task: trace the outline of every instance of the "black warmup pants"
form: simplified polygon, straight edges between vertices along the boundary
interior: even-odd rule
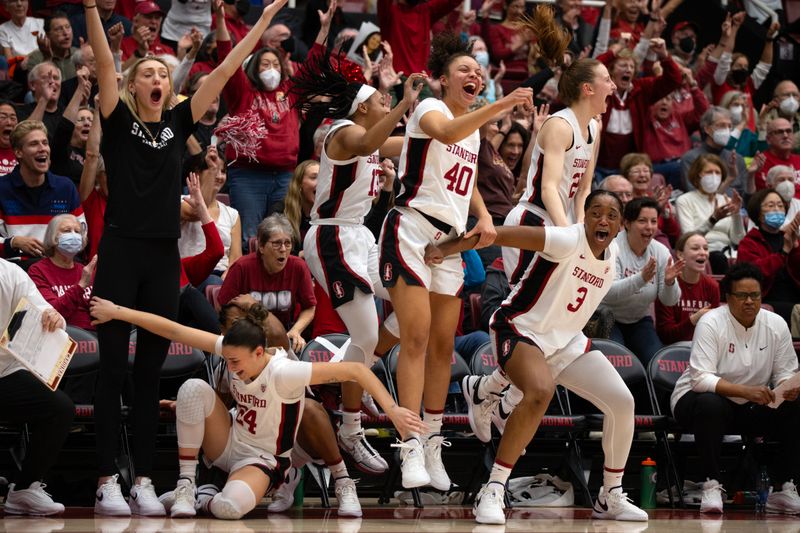
[[[178,309],[180,262],[176,239],[140,239],[115,236],[106,231],[100,243],[93,294],[123,306],[159,315],[171,320],[176,320]],[[127,373],[130,324],[118,321],[111,321],[97,327],[100,355],[100,368],[95,396],[95,414],[99,476],[108,476],[118,472],[114,461],[118,453],[121,416],[120,399]],[[139,328],[133,370],[134,397],[132,406],[133,458],[137,476],[149,476],[152,470],[157,427],[159,419],[159,389],[160,369],[166,357],[170,341]]]
[[[21,370],[0,378],[0,420],[12,423],[27,423],[31,434],[27,452],[22,464],[22,470],[15,478],[16,488],[27,489],[32,482],[42,480],[51,467],[56,463],[59,453],[68,434],[74,417],[74,406],[72,400],[61,390],[52,391],[26,370]]]
[[[771,479],[776,487],[791,479],[800,479],[800,455],[797,450],[800,439],[800,401],[784,402],[776,409],[748,402],[742,406],[718,394],[709,392],[703,393],[689,391],[679,399],[675,407],[674,414],[676,419],[683,428],[694,433],[696,446],[704,469],[704,477],[722,482],[720,471],[720,461],[723,436],[729,434],[740,434],[773,437],[781,443],[780,451],[768,466]]]

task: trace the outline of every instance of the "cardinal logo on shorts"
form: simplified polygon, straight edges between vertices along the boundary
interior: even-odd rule
[[[610,269],[609,265],[608,267],[607,265],[604,270],[604,274],[608,274],[608,273]]]
[[[333,291],[335,296],[340,299],[344,297],[344,290],[341,282],[339,281],[335,281],[332,286]]]
[[[384,268],[384,273],[383,277],[385,281],[391,281],[393,277],[392,272],[392,267],[391,263],[385,263]]]
[[[261,392],[264,393],[266,392],[266,384],[261,384],[260,389],[261,387]]]
[[[511,346],[510,339],[509,341],[508,339],[503,342],[502,346],[502,350],[503,356],[507,356],[510,352]]]

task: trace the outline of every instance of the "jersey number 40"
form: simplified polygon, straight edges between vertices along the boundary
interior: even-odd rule
[[[461,196],[466,196],[470,190],[474,170],[469,166],[463,166],[459,163],[458,163],[445,173],[444,178],[448,183],[446,189],[452,191]]]

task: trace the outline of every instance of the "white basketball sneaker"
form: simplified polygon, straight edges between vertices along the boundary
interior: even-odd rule
[[[473,513],[477,522],[484,524],[505,524],[506,520],[504,510],[505,506],[504,501],[505,488],[500,482],[489,482],[481,489],[476,498],[473,508]]]
[[[395,443],[390,446],[400,449],[401,470],[403,487],[409,489],[423,486],[431,483],[431,478],[426,468],[425,454],[423,450],[423,445],[417,437],[412,437],[405,441]]]
[[[122,516],[131,516],[131,508],[125,500],[122,494],[120,485],[117,481],[119,474],[115,474],[100,486],[96,492],[96,498],[93,512],[97,515]]]
[[[650,518],[647,513],[641,509],[635,506],[632,502],[622,490],[622,486],[612,487],[607,494],[602,486],[593,507],[592,517],[597,519],[627,521],[646,521]]]
[[[47,485],[36,480],[26,489],[17,489],[14,483],[9,485],[9,490],[5,501],[4,510],[6,514],[28,515],[35,516],[48,516],[64,512],[65,506],[52,500],[52,496],[43,490]]]

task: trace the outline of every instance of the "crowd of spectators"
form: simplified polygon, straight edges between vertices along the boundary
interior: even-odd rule
[[[738,262],[756,265],[763,300],[788,324],[800,298],[800,98],[797,81],[772,71],[773,57],[791,45],[783,10],[776,22],[758,20],[731,5],[727,11],[716,4],[701,16],[681,0],[609,0],[604,10],[581,6],[577,0],[555,0],[556,18],[573,36],[562,65],[545,64],[533,33],[517,24],[528,8],[523,0],[472,0],[473,10],[464,11],[461,0],[377,0],[377,13],[345,13],[338,6],[329,18],[325,4],[275,20],[242,68],[237,70],[186,145],[182,174],[197,173],[200,188],[185,198],[181,221],[182,286],[196,291],[182,294],[185,322],[217,329],[212,300],[205,298],[206,286],[221,285],[216,302],[224,305],[245,294],[275,314],[298,353],[313,334],[342,332],[344,327],[303,261],[301,248],[314,200],[321,143],[330,124],[295,109],[292,75],[298,61],[331,48],[343,52],[339,60],[394,101],[402,99],[402,82],[408,74],[425,70],[433,31],[455,31],[472,44],[475,57],[483,69],[488,103],[520,85],[534,86],[536,110],[517,109],[481,128],[477,184],[495,224],[500,226],[519,199],[537,133],[550,112],[563,108],[556,93],[563,66],[578,57],[595,57],[606,65],[616,88],[601,118],[602,129],[593,186],[616,192],[625,206],[616,280],[604,303],[617,320],[610,337],[626,345],[646,363],[662,345],[693,338],[695,326],[725,299],[716,282]],[[92,330],[88,309],[107,194],[104,162],[98,153],[103,136],[96,113],[97,78],[83,11],[70,2],[32,12],[27,0],[8,0],[0,34],[5,60],[0,67],[0,165],[0,256],[25,268],[46,301],[73,326]],[[147,0],[97,0],[97,8],[120,74],[138,58],[157,54],[173,66],[173,104],[191,96],[248,30],[249,2],[173,1],[168,5]],[[482,294],[480,315],[464,321],[458,331],[488,330],[488,318],[510,291],[499,250],[480,252],[486,281],[467,292]],[[391,171],[379,176],[373,208],[365,223],[376,236],[401,184]],[[429,79],[426,95],[440,95],[438,80]],[[678,398],[684,416],[695,397]],[[147,218],[148,205],[134,208]],[[473,312],[465,295],[464,309]]]

